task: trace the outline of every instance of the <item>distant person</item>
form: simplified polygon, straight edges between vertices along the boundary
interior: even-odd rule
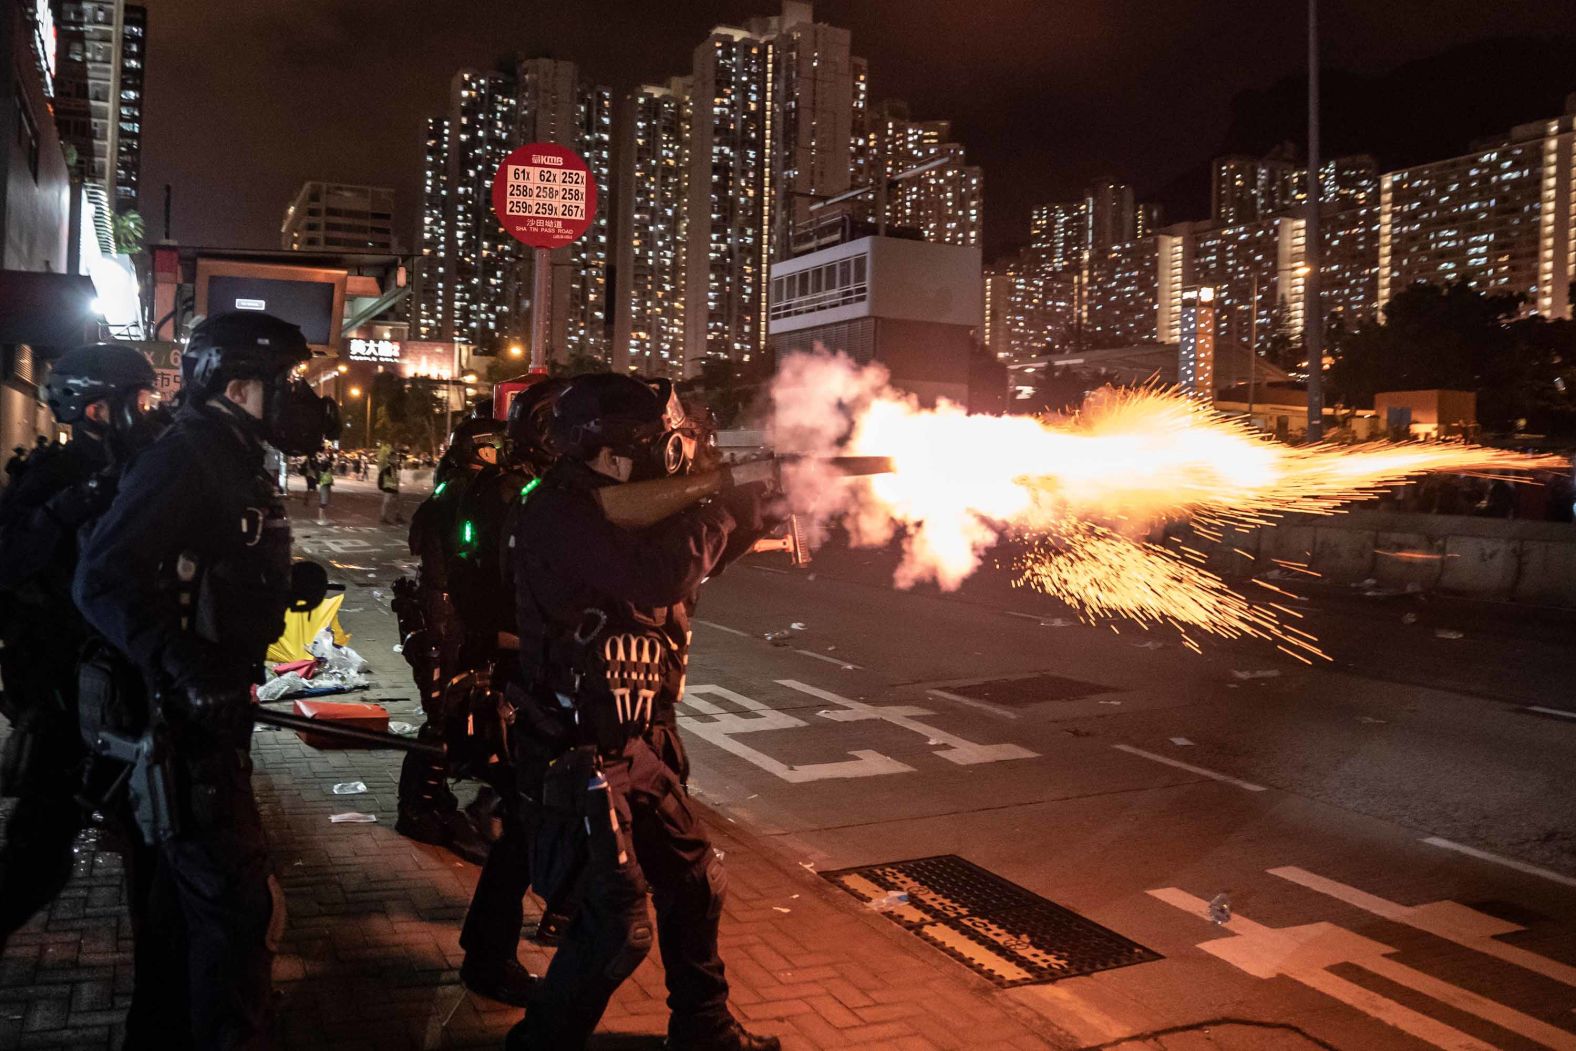
[[[13,454],[6,463],[4,468],[8,483],[14,481],[25,466],[27,457],[27,451],[23,446],[19,445],[13,448]]]
[[[303,506],[310,506],[312,498],[318,487],[318,481],[321,469],[314,455],[308,455],[303,461],[300,470],[305,483],[303,498]]]
[[[318,513],[317,518],[318,524],[326,524],[326,512],[330,504],[332,490],[335,483],[334,463],[331,460],[325,463],[318,480]]]
[[[384,524],[401,524],[404,520],[399,506],[401,454],[391,452],[379,472],[377,481],[379,490],[384,494],[380,511],[380,522]]]

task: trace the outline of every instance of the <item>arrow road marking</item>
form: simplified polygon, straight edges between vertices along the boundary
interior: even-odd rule
[[[1417,906],[1405,906],[1294,866],[1269,869],[1269,873],[1391,921],[1409,926],[1478,952],[1495,957],[1576,988],[1576,968],[1515,946],[1493,940],[1496,936],[1521,931],[1525,928],[1451,901],[1439,901]]]
[[[1326,922],[1275,929],[1250,920],[1238,913],[1222,926],[1238,937],[1212,940],[1198,947],[1249,974],[1264,979],[1283,976],[1317,990],[1436,1047],[1450,1051],[1483,1051],[1494,1046],[1331,973],[1329,967],[1349,963],[1557,1051],[1576,1049],[1575,1034],[1389,959],[1396,949]],[[1203,919],[1209,909],[1206,902],[1175,887],[1147,891],[1151,896]]]
[[[682,728],[790,783],[802,783],[819,780],[876,776],[897,773],[912,772],[913,768],[874,751],[856,750],[848,753],[856,758],[846,761],[796,766],[779,761],[734,739],[734,735],[761,731],[787,729],[809,725],[798,718],[771,708],[753,699],[718,686],[696,685],[686,689],[682,704],[706,718],[682,715],[677,718]],[[711,701],[707,697],[721,698],[744,710],[735,713]]]
[[[934,714],[928,710],[911,706],[877,706],[854,700],[791,679],[777,680],[778,684],[839,706],[839,708],[820,712],[820,717],[839,722],[849,722],[875,719],[885,721],[925,737],[930,744],[946,746],[933,754],[958,764],[967,765],[1019,759],[1035,758],[1039,754],[1014,744],[982,745],[935,728],[914,717]]]

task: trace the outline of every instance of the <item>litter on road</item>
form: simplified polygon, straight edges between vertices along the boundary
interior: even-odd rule
[[[365,783],[361,781],[353,781],[349,782],[337,783],[333,785],[331,790],[334,795],[347,795],[362,794],[367,791],[367,787]]]
[[[357,812],[346,812],[332,815],[329,820],[335,824],[360,824],[377,823],[377,815]]]

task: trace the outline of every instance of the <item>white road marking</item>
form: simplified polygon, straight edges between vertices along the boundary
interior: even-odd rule
[[[1038,757],[1038,753],[1014,744],[982,745],[940,730],[919,721],[914,717],[934,714],[928,710],[918,707],[897,705],[877,706],[854,700],[791,679],[777,680],[778,684],[840,706],[838,710],[822,711],[819,716],[835,721],[846,722],[876,719],[885,721],[925,737],[929,743],[946,746],[933,754],[958,764],[967,765]]]
[[[692,621],[693,624],[700,625],[727,633],[742,637],[749,637],[749,633],[744,631],[714,622],[697,618]]]
[[[1439,901],[1417,906],[1406,906],[1294,866],[1269,869],[1271,874],[1391,921],[1409,926],[1486,955],[1492,956],[1576,988],[1576,968],[1495,940],[1496,936],[1521,931],[1525,928],[1451,901]]]
[[[1526,874],[1540,877],[1567,886],[1576,887],[1576,878],[1513,859],[1508,858],[1439,837],[1426,837],[1421,841],[1430,845],[1458,852],[1482,860],[1501,865]]]
[[[864,670],[859,666],[827,655],[804,649],[795,649],[794,652],[831,664],[845,670]]]
[[[927,689],[926,694],[958,703],[984,711],[1006,719],[1015,720],[1020,718],[1019,714],[995,704],[981,700],[967,697],[941,689]]]
[[[1564,717],[1567,718],[1576,719],[1576,711],[1558,709],[1541,706],[1525,706],[1523,710]]]
[[[1233,785],[1249,791],[1258,792],[1267,791],[1266,787],[1232,777],[1201,767],[1127,745],[1118,743],[1111,746],[1115,749],[1224,783]]]
[[[789,571],[777,568],[751,564],[748,568],[758,571],[780,575],[791,575]]]
[[[1486,1051],[1494,1046],[1362,986],[1329,973],[1328,968],[1341,964],[1355,965],[1522,1035],[1540,1034],[1532,1038],[1557,1049],[1576,1046],[1575,1035],[1385,958],[1396,949],[1326,922],[1274,929],[1237,914],[1221,926],[1237,937],[1215,939],[1198,945],[1200,949],[1260,979],[1287,977],[1346,1004],[1383,1023],[1396,1028],[1445,1051]],[[1206,920],[1208,903],[1175,887],[1147,891],[1151,896]]]
[[[706,717],[701,719],[685,715],[678,716],[679,725],[687,732],[703,738],[790,783],[802,783],[819,780],[876,776],[897,773],[912,772],[913,768],[874,751],[858,750],[848,752],[856,758],[847,761],[797,766],[786,764],[735,740],[734,735],[760,731],[788,729],[808,725],[804,721],[735,692],[718,686],[698,685],[687,688],[682,704]],[[725,700],[743,711],[733,713],[705,697]]]

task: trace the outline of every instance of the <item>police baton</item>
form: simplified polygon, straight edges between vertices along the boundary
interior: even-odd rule
[[[256,722],[304,733],[338,738],[342,740],[376,748],[392,749],[428,755],[440,759],[445,758],[447,749],[443,743],[426,742],[385,732],[344,725],[272,710],[254,704],[252,714]]]

